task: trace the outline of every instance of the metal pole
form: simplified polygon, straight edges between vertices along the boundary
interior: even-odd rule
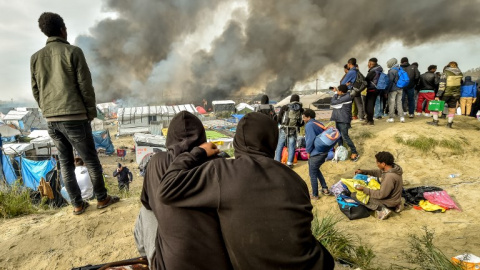
[[[316,96],[318,93],[318,77],[316,80]]]

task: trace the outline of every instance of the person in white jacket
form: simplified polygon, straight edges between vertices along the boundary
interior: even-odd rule
[[[84,163],[82,159],[78,157],[77,156],[74,160],[75,166],[75,173],[76,179],[81,191],[82,199],[85,200],[90,200],[95,198],[93,192],[93,187],[90,176],[88,172],[88,170],[86,166],[84,166]],[[62,195],[68,203],[71,203],[71,200],[65,187],[62,187],[61,192]]]

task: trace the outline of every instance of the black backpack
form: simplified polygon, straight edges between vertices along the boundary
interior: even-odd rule
[[[363,74],[358,70],[356,72],[356,79],[352,86],[353,91],[355,92],[355,96],[357,96],[366,88],[367,84],[367,83]]]
[[[261,104],[257,107],[256,108],[256,112],[259,112],[264,114],[270,117],[271,119],[276,121],[277,116],[272,105],[268,104]]]
[[[284,127],[292,128],[296,128],[301,122],[302,117],[301,116],[302,103],[295,101],[287,105],[288,109],[284,112],[281,124]]]

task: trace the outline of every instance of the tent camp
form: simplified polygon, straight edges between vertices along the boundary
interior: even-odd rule
[[[11,124],[18,128],[21,131],[29,131],[33,129],[47,129],[47,124],[40,111],[38,108],[15,108],[14,110],[10,110],[5,116],[3,120],[5,124]]]
[[[236,107],[236,113],[239,114],[245,114],[247,113],[252,112],[256,109],[254,107],[246,103],[239,103]]]
[[[143,159],[148,155],[152,153],[159,152],[163,152],[167,151],[166,144],[166,137],[160,135],[156,135],[140,133],[136,133],[133,138],[135,143],[136,156],[136,160],[137,164],[141,164]]]
[[[0,123],[0,136],[2,137],[2,141],[5,142],[11,142],[15,141],[15,137],[16,135],[20,135],[21,133],[20,131],[2,123]]]
[[[118,125],[118,135],[125,135],[139,133],[146,133],[150,132],[150,125],[158,125],[160,130],[164,127],[168,126],[172,118],[178,113],[182,111],[187,111],[198,116],[198,112],[193,104],[183,104],[185,105],[163,106],[147,106],[139,107],[119,108],[117,113]]]
[[[216,113],[235,113],[236,108],[235,107],[235,102],[231,100],[215,100],[217,101],[212,101],[213,111]]]

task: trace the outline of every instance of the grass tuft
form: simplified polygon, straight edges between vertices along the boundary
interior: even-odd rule
[[[37,210],[33,205],[30,198],[30,193],[28,189],[21,186],[17,180],[12,186],[0,185],[0,215],[4,218],[10,218],[22,215],[30,214],[36,212]]]
[[[395,135],[394,138],[395,142],[409,146],[420,150],[425,153],[432,151],[436,146],[443,147],[452,150],[452,154],[459,154],[463,153],[463,144],[466,144],[454,139],[445,139],[439,140],[429,137],[424,136],[422,135],[416,138],[405,139],[399,136],[400,135]]]

